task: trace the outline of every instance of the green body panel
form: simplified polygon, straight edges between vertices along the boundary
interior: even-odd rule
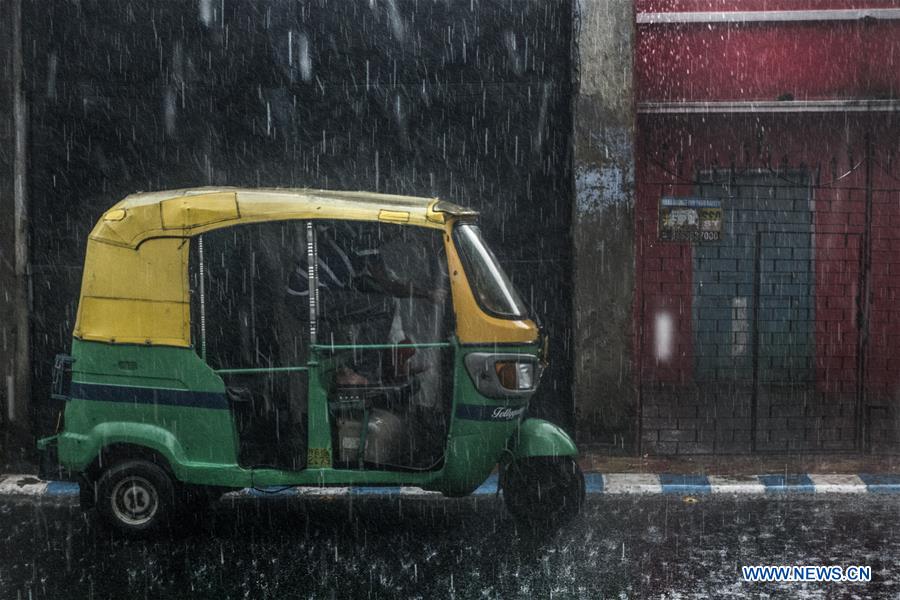
[[[69,403],[79,412],[109,415],[109,419],[90,428],[87,436],[68,432],[60,436],[58,445],[61,464],[74,470],[83,470],[96,458],[102,448],[114,444],[132,444],[153,449],[165,458],[177,479],[186,483],[235,487],[245,487],[251,484],[251,472],[238,466],[234,455],[229,458],[223,455],[223,450],[234,447],[232,439],[233,429],[229,411],[191,408],[152,407],[139,411],[134,409],[129,414],[117,409],[121,403],[109,403],[90,400],[74,400]],[[197,418],[196,411],[221,412],[222,417],[202,428],[196,427],[204,420]],[[144,417],[148,422],[135,422]],[[221,440],[220,444],[210,443],[214,440]]]
[[[504,453],[507,441],[518,426],[519,420],[503,421],[484,421],[459,418],[459,405],[518,408],[528,403],[520,400],[497,400],[485,397],[478,392],[465,367],[464,360],[466,355],[473,352],[486,352],[499,351],[495,346],[457,346],[454,358],[454,369],[453,388],[454,398],[452,418],[444,465],[440,477],[426,487],[453,496],[464,495],[476,489],[490,474]],[[536,346],[502,347],[502,352],[510,352],[535,355],[538,350]]]
[[[249,473],[237,466],[237,435],[230,410],[132,402],[112,402],[73,397],[65,406],[65,431],[58,436],[59,458],[62,465],[77,472],[86,469],[105,446],[120,443],[135,444],[153,449],[165,456],[178,479],[213,485],[246,485],[250,482]],[[89,384],[113,387],[121,386],[218,394],[225,395],[223,381],[190,349],[156,346],[120,345],[75,340],[72,349],[72,384]]]
[[[72,367],[73,382],[98,383],[181,389],[196,391],[224,393],[225,389],[222,379],[190,348],[183,348],[163,346],[148,346],[84,341],[73,339],[72,356],[75,361]]]
[[[509,440],[509,449],[514,459],[538,457],[577,456],[578,452],[575,444],[567,433],[557,425],[541,419],[529,418],[522,421],[517,431]]]
[[[520,408],[526,403],[522,400],[494,400],[480,395],[465,368],[464,359],[469,352],[507,352],[537,354],[538,346],[461,346],[453,342],[453,396],[452,413],[443,465],[438,471],[414,472],[330,469],[331,433],[327,385],[336,361],[325,352],[314,351],[314,360],[309,363],[309,450],[309,468],[301,471],[270,469],[245,469],[238,465],[238,436],[230,409],[147,402],[129,402],[73,397],[66,405],[65,430],[57,438],[61,465],[78,472],[87,468],[106,445],[121,443],[133,444],[153,449],[165,457],[177,479],[185,483],[234,487],[277,485],[414,485],[452,495],[463,495],[472,491],[488,477],[501,457],[510,450],[517,456],[572,455],[577,452],[570,438],[559,428],[538,419],[500,421],[459,418],[459,406],[482,407],[488,413],[496,407]],[[156,390],[221,395],[224,404],[225,383],[192,349],[155,346],[120,345],[73,340],[73,384],[91,384],[114,388],[118,386]]]

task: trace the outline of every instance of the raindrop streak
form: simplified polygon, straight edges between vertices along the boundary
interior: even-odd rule
[[[307,35],[301,32],[298,36],[298,58],[301,77],[305,83],[312,80],[312,63],[309,48],[309,40]],[[324,92],[324,87],[322,91]]]

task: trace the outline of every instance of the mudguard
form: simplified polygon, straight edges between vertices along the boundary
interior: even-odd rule
[[[507,442],[507,448],[514,460],[532,457],[542,457],[577,456],[578,452],[574,442],[566,432],[558,426],[545,420],[534,418],[528,418],[523,421]]]
[[[128,422],[106,422],[95,426],[87,436],[63,432],[58,438],[60,459],[64,466],[75,471],[82,471],[95,459],[104,447],[116,444],[126,444],[145,447],[159,453],[169,464],[176,476],[180,475],[184,455],[180,443],[169,430],[154,425]]]

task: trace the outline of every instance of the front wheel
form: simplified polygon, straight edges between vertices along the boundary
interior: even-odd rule
[[[517,522],[527,527],[538,527],[559,526],[569,521],[579,513],[585,498],[585,483],[582,471],[573,457],[532,457],[510,462],[503,468],[501,482],[504,500],[507,508]]]
[[[174,504],[173,484],[168,474],[156,464],[141,460],[130,460],[114,465],[105,471],[97,483],[96,506],[98,512],[105,522],[120,533],[130,537],[142,537],[159,531],[171,515]]]

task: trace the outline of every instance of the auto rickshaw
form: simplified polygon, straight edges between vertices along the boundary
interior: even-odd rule
[[[156,531],[187,506],[195,510],[229,490],[281,486],[416,486],[455,497],[471,493],[499,466],[499,486],[513,518],[529,525],[561,523],[579,511],[586,493],[574,443],[560,427],[526,414],[547,359],[547,342],[479,231],[474,211],[437,199],[369,193],[287,189],[199,188],[129,195],[103,214],[89,236],[71,354],[56,356],[52,396],[65,404],[56,435],[39,440],[39,449],[56,451],[60,465],[79,477],[82,506],[122,533],[137,536]]]

